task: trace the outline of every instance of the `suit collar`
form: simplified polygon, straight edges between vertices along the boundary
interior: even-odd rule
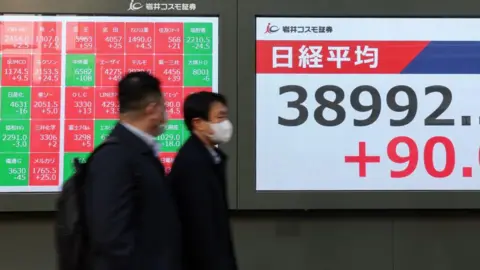
[[[186,144],[190,144],[202,152],[209,155],[213,162],[215,158],[211,152],[212,151],[214,151],[220,158],[221,163],[225,163],[227,159],[227,155],[220,149],[217,147],[210,149],[200,140],[200,138],[193,133],[191,133],[191,135]]]
[[[121,123],[117,123],[110,135],[110,137],[114,137],[118,139],[122,143],[128,145],[131,150],[136,151],[143,154],[153,154],[153,150],[151,145],[147,144],[147,142],[136,134],[135,134]]]
[[[191,136],[182,148],[185,152],[184,155],[189,155],[191,154],[196,155],[203,160],[208,161],[211,165],[216,177],[213,177],[209,180],[218,180],[216,181],[209,181],[215,189],[220,187],[223,199],[226,200],[225,196],[226,180],[226,167],[227,157],[225,153],[221,150],[217,148],[212,149],[220,156],[220,161],[216,163],[212,154],[200,139],[196,136],[193,132]]]

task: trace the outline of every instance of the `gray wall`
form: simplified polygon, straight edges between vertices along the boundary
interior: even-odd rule
[[[474,270],[480,269],[480,259],[478,255],[478,243],[480,243],[480,218],[468,213],[430,213],[429,217],[422,213],[385,213],[331,212],[294,214],[260,213],[237,213],[233,219],[236,247],[241,270],[264,270],[268,269],[287,270]],[[0,224],[0,270],[53,270],[55,265],[52,241],[52,214],[27,214],[12,215],[2,214]]]
[[[445,270],[479,270],[480,264],[477,248],[480,241],[480,213],[463,211],[373,211],[269,212],[249,211],[233,212],[233,224],[238,256],[241,269],[252,270],[276,269],[281,270]],[[252,44],[241,38],[241,31],[252,31],[254,15],[273,15],[271,10],[283,10],[291,15],[313,14],[324,15],[432,15],[458,16],[467,15],[474,16],[480,14],[480,2],[472,0],[443,1],[429,0],[388,1],[382,0],[270,0],[266,1],[252,0],[202,0],[184,2],[196,2],[199,8],[197,14],[220,15],[222,42],[220,62],[228,71],[221,82],[221,88],[237,88],[239,104],[234,104],[235,110],[238,105],[238,117],[234,120],[238,126],[247,127],[251,124],[251,115],[242,116],[242,108],[253,106],[253,100],[243,99],[242,91],[252,91],[250,75],[255,71],[240,58],[252,57]],[[24,213],[0,213],[0,270],[54,270],[54,255],[52,241],[52,213]],[[17,0],[0,2],[0,12],[60,12],[107,13],[124,12],[124,7],[118,4],[121,0],[86,0],[82,1],[64,0]],[[227,150],[234,155],[239,148],[247,149],[253,145],[249,138],[238,138]],[[236,205],[237,175],[237,162],[234,157],[231,174],[233,179],[230,192],[232,203]],[[238,162],[238,171],[247,171],[254,174],[250,164]],[[245,181],[251,183],[252,179],[238,178],[240,188]],[[237,55],[237,46],[247,53]]]

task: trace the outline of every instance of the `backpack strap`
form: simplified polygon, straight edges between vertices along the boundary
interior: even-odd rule
[[[111,144],[119,143],[118,139],[114,137],[110,137],[105,140],[99,145],[95,148],[87,159],[86,162],[82,163],[79,158],[74,158],[73,163],[76,175],[78,173],[77,181],[73,182],[77,191],[83,190],[86,179],[87,167],[92,157],[96,153],[104,147]],[[84,207],[83,196],[78,195],[80,196],[76,196],[77,204],[79,208],[79,213],[84,214]]]

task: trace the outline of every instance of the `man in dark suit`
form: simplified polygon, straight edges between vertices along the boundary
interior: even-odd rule
[[[162,133],[166,120],[166,114],[159,80],[144,71],[127,74],[119,83],[118,93],[120,120],[110,135],[111,143],[104,146],[92,157],[88,166],[85,197],[86,201],[86,218],[91,252],[90,256],[91,270],[178,270],[181,266],[181,239],[180,222],[176,205],[171,188],[165,178],[164,168],[158,158],[155,137]]]
[[[226,192],[226,165],[227,157],[216,145],[228,142],[232,134],[232,125],[228,118],[227,102],[222,95],[208,92],[199,92],[188,96],[184,103],[184,117],[186,125],[191,132],[191,136],[180,149],[174,162],[169,176],[179,208],[182,225],[182,231],[184,255],[184,270],[236,270],[237,266],[232,241]]]

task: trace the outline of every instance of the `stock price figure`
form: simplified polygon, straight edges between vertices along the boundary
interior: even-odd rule
[[[315,92],[314,97],[319,106],[313,111],[313,116],[315,120],[319,125],[333,127],[342,124],[346,118],[346,113],[345,108],[341,106],[345,99],[345,93],[343,89],[334,85],[327,85],[319,87]],[[353,110],[364,113],[370,113],[365,119],[353,119],[353,125],[357,127],[369,126],[375,123],[379,118],[382,108],[382,99],[378,90],[374,87],[370,85],[361,85],[351,91],[350,96],[350,105]],[[418,108],[418,99],[415,92],[411,87],[404,85],[397,85],[387,91],[385,102],[389,109],[394,112],[405,112],[404,116],[400,119],[390,119],[390,126],[405,126],[412,122],[417,114]],[[299,113],[297,118],[293,119],[286,119],[279,116],[278,123],[284,126],[297,126],[302,124],[307,121],[309,113],[304,104],[308,97],[308,93],[306,89],[297,85],[288,85],[280,88],[280,95],[288,93],[294,93],[298,95],[297,99],[287,102],[287,107],[297,109]],[[443,112],[447,110],[452,101],[452,93],[448,87],[437,85],[425,87],[425,94],[438,93],[442,95],[442,100],[438,106],[432,113],[425,117],[424,122],[425,126],[432,126],[437,125],[441,126],[448,125],[446,126],[454,125],[455,119],[439,119]],[[328,109],[332,110],[336,115],[332,120],[325,119],[324,112]],[[471,116],[462,116],[463,125],[470,125]],[[406,98],[405,104],[399,104],[396,97],[404,94]],[[362,94],[370,96],[362,100],[370,99],[370,104],[363,104],[360,98]],[[329,100],[326,96],[330,91],[333,95],[333,100]]]

